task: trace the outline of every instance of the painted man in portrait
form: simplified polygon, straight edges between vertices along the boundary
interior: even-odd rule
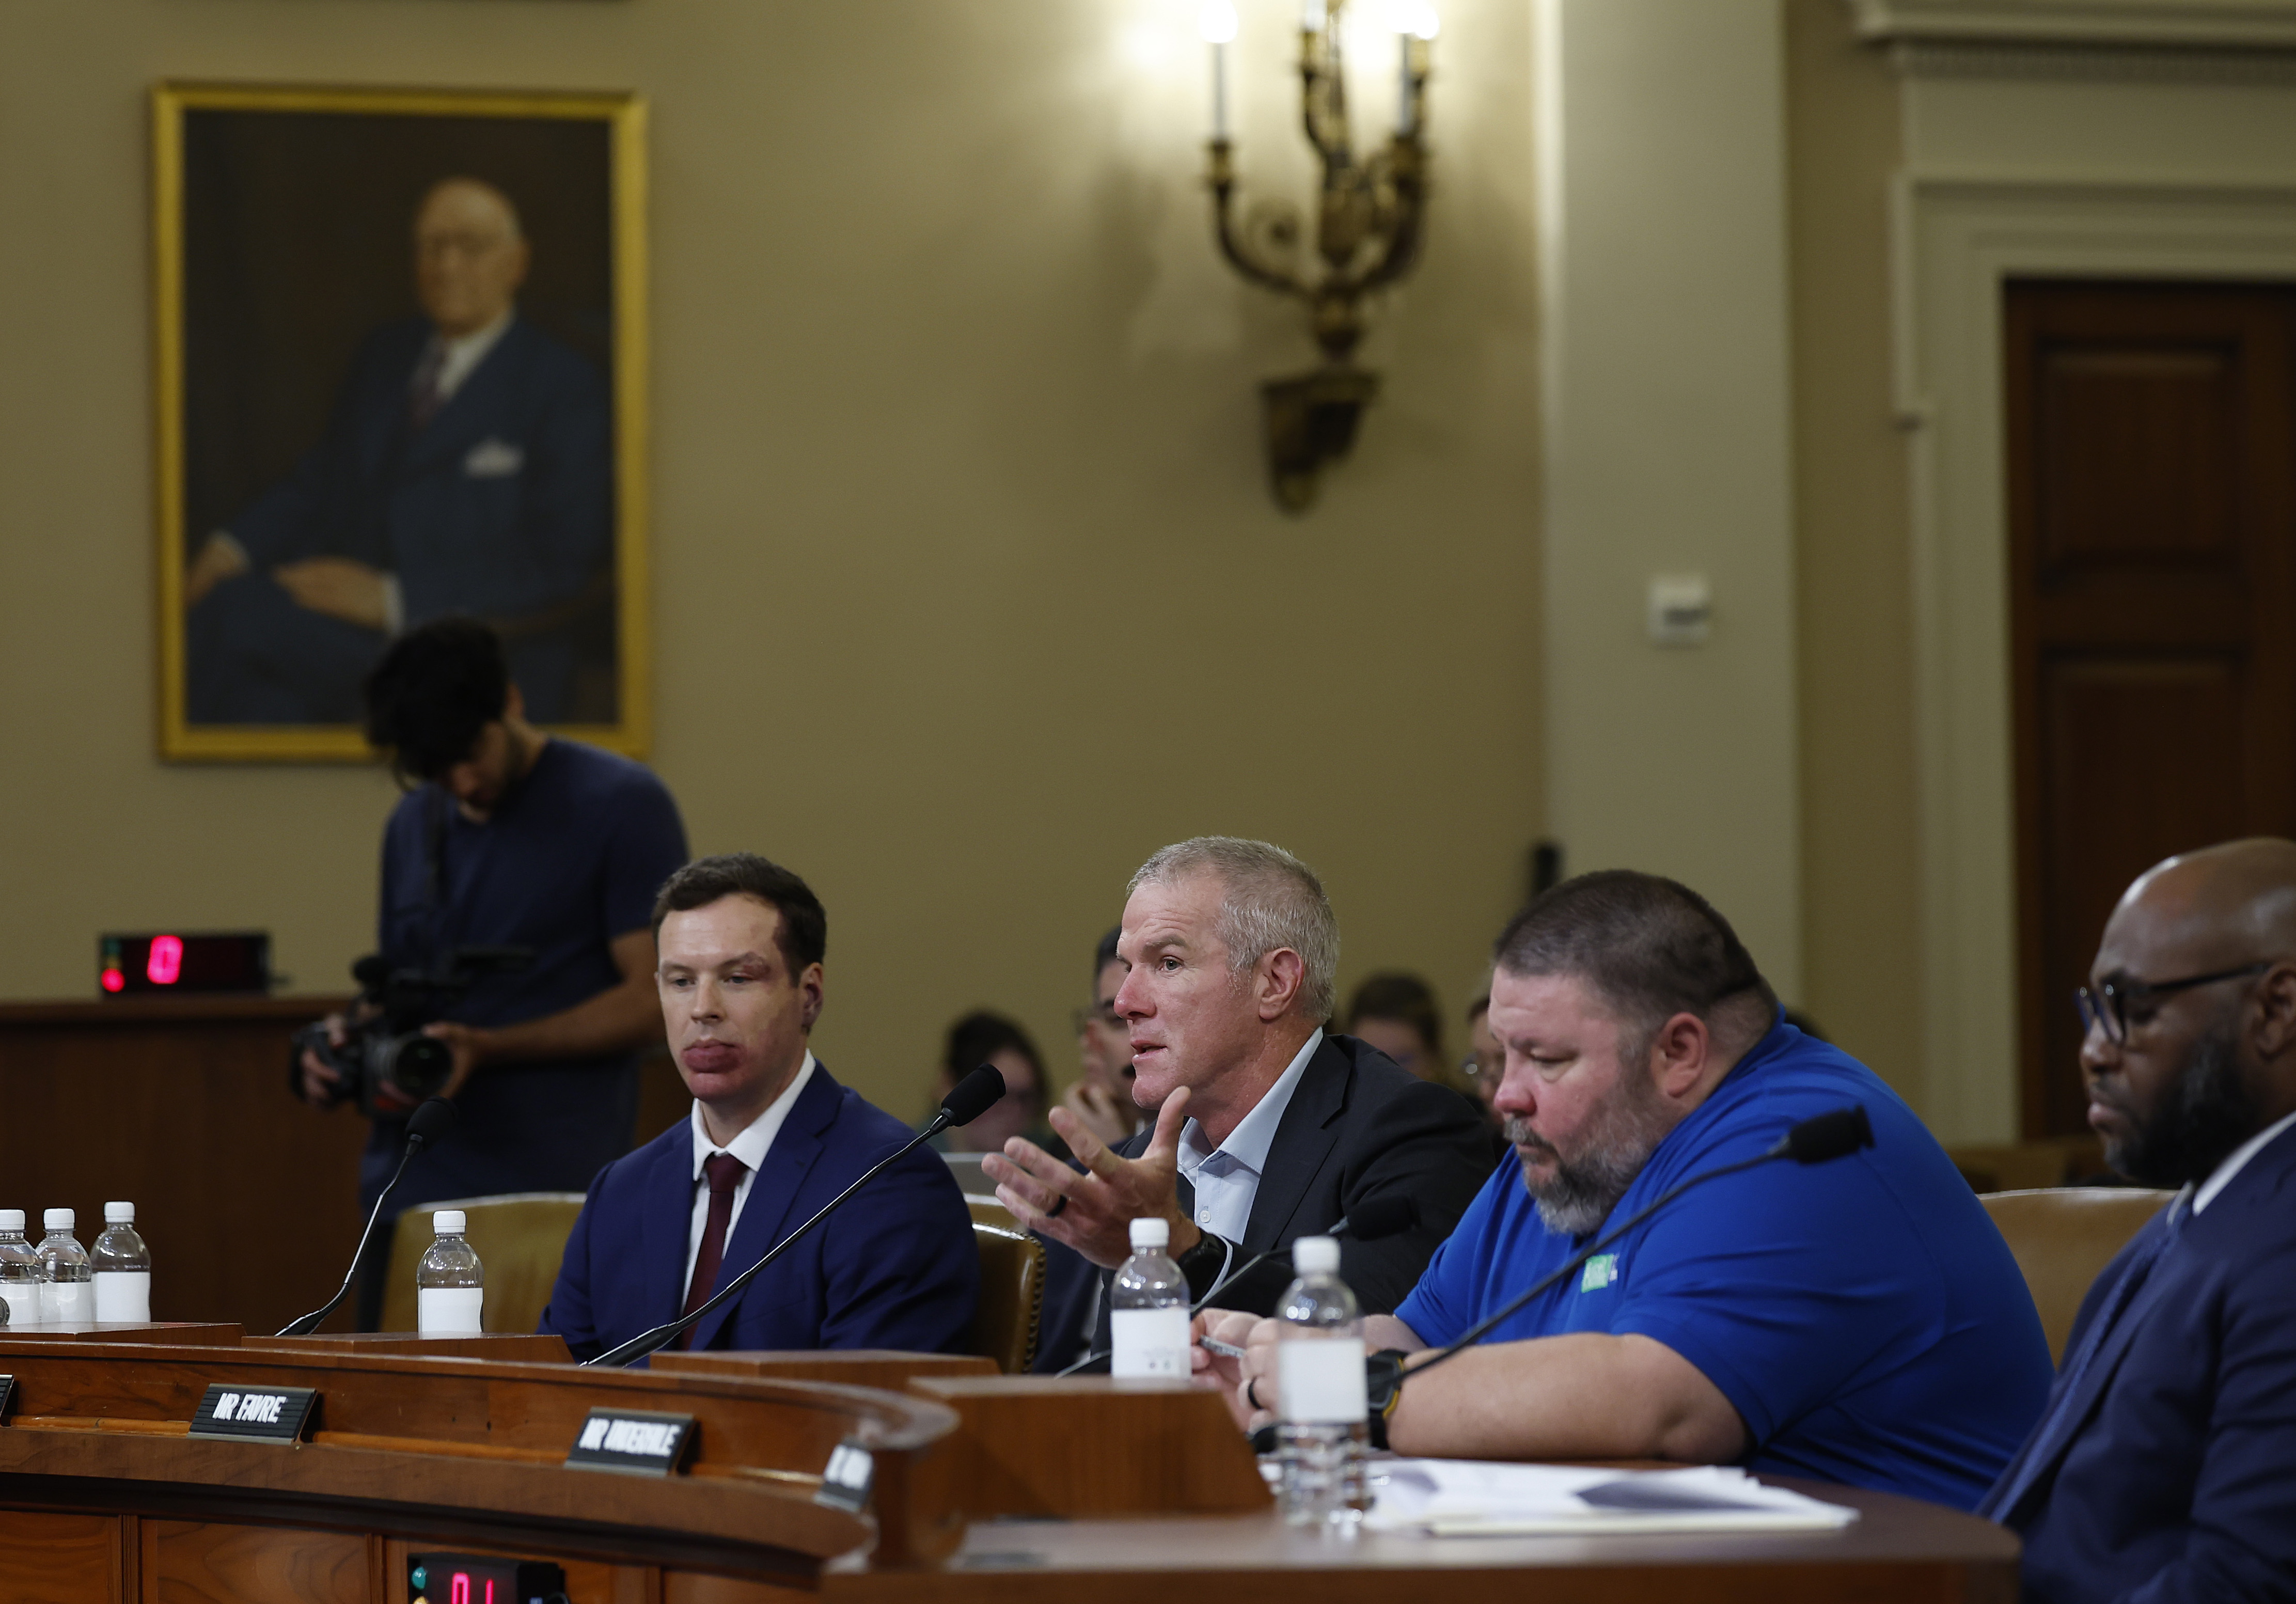
[[[567,626],[608,590],[613,527],[610,402],[604,378],[585,359],[518,316],[516,298],[531,255],[515,206],[498,188],[470,177],[447,177],[429,190],[414,215],[414,281],[423,316],[377,328],[361,346],[321,438],[287,475],[201,544],[186,574],[188,713],[193,724],[356,724],[361,679],[391,636],[447,613],[485,618],[503,635],[529,715],[540,723],[567,717],[576,658]]]

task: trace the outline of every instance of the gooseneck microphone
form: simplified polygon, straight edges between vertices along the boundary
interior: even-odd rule
[[[1866,1107],[1856,1104],[1810,1117],[1793,1125],[1768,1149],[1755,1157],[1696,1174],[1680,1182],[1619,1225],[1606,1232],[1425,1362],[1403,1371],[1397,1385],[1412,1379],[1478,1343],[1515,1313],[1682,1194],[1709,1182],[1788,1158],[1806,1166],[1830,1161],[1875,1144]]]
[[[919,1145],[947,1129],[968,1125],[1002,1098],[1006,1089],[1003,1076],[994,1067],[984,1064],[973,1070],[944,1098],[939,1111],[927,1126],[865,1171],[838,1195],[700,1306],[675,1321],[656,1327],[584,1363],[603,1367],[623,1367],[658,1350],[737,1296],[767,1266],[841,1206],[873,1178]]]
[[[1367,1199],[1321,1234],[1336,1238],[1350,1236],[1359,1240],[1373,1240],[1398,1233],[1416,1223],[1420,1214],[1415,1199],[1406,1194],[1389,1194]],[[1190,1309],[1191,1318],[1210,1305],[1213,1299],[1244,1275],[1280,1252],[1289,1253],[1289,1247],[1264,1249],[1219,1279]]]
[[[324,1305],[293,1321],[275,1334],[283,1338],[308,1334],[340,1305],[353,1286],[377,1220],[414,1154],[422,1147],[439,1139],[452,1126],[458,1113],[454,1104],[443,1098],[430,1098],[417,1107],[407,1122],[406,1149],[396,1170],[373,1206],[340,1289]]]
[[[1418,1222],[1419,1211],[1415,1199],[1406,1194],[1388,1194],[1365,1200],[1320,1234],[1335,1238],[1350,1237],[1359,1240],[1375,1240],[1406,1230]],[[1221,1277],[1189,1310],[1191,1318],[1201,1312],[1220,1293],[1249,1272],[1277,1255],[1288,1255],[1292,1248],[1287,1244],[1266,1248]],[[1093,1351],[1055,1374],[1055,1379],[1070,1375],[1083,1367],[1111,1357],[1111,1349]]]

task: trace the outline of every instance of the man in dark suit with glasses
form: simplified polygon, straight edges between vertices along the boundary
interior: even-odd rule
[[[2084,1300],[2045,1415],[1980,1509],[2024,1538],[2024,1591],[2029,1600],[2241,1600],[2296,1598],[2296,841],[2251,839],[2173,857],[2138,878],[2112,912],[2079,1004],[2086,1033],[2080,1055],[2093,1125],[2115,1170],[2143,1184],[2182,1189],[2108,1266]]]

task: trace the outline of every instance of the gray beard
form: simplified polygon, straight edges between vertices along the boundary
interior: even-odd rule
[[[2105,1158],[2112,1168],[2145,1185],[2170,1189],[2202,1180],[2260,1126],[2260,1116],[2239,1073],[2236,1049],[2237,1020],[2226,1019],[2197,1042],[2177,1083],[2125,1142],[2106,1145]]]
[[[1598,1229],[1623,1197],[1675,1122],[1648,1084],[1628,1081],[1603,1104],[1587,1135],[1585,1148],[1575,1158],[1565,1160],[1558,1150],[1536,1135],[1519,1117],[1507,1117],[1504,1133],[1519,1150],[1529,1148],[1554,1162],[1554,1175],[1543,1183],[1534,1178],[1529,1162],[1523,1162],[1525,1188],[1535,1200],[1541,1221],[1549,1231],[1577,1238]]]

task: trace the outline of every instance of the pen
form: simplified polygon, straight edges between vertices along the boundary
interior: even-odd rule
[[[1197,1338],[1198,1344],[1207,1351],[1219,1356],[1240,1359],[1245,1356],[1245,1349],[1206,1335]]]

